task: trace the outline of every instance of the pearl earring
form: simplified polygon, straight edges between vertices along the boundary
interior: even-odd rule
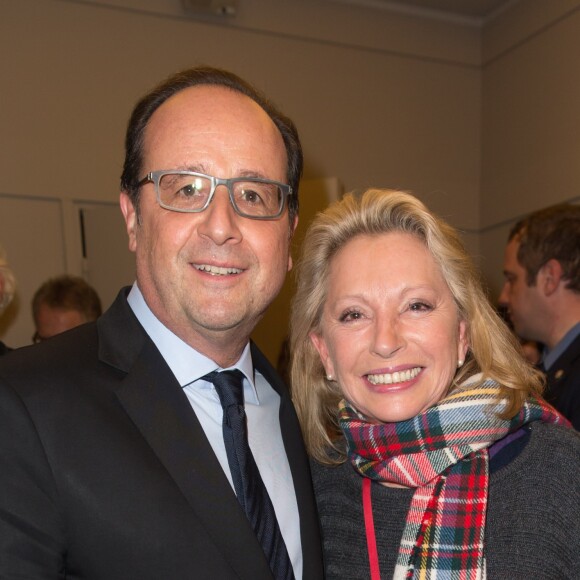
[[[326,378],[329,381],[333,381],[334,379],[332,375],[327,373]]]
[[[458,360],[457,364],[457,368],[460,368],[464,363],[464,361],[462,360]]]

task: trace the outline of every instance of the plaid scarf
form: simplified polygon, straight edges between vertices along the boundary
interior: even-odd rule
[[[541,399],[529,398],[516,416],[509,420],[499,419],[496,414],[505,408],[506,401],[500,398],[498,383],[488,380],[478,387],[473,383],[480,377],[472,377],[469,384],[465,384],[425,412],[409,420],[397,423],[371,424],[343,399],[339,406],[339,424],[346,438],[349,459],[360,474],[373,480],[398,484],[416,489],[411,502],[399,550],[394,579],[485,580],[484,535],[485,530],[489,469],[488,447],[525,424],[537,420],[554,423],[567,424],[566,420]]]

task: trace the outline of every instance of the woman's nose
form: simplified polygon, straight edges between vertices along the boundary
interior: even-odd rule
[[[384,358],[390,358],[404,346],[405,342],[398,323],[390,318],[377,318],[374,330],[372,345],[372,351],[376,354]]]

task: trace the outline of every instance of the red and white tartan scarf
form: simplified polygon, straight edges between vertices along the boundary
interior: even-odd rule
[[[348,455],[354,467],[360,474],[373,480],[398,484],[416,489],[411,502],[399,550],[394,579],[485,580],[484,539],[488,490],[489,467],[488,448],[494,443],[527,423],[534,421],[568,424],[567,420],[541,399],[530,398],[510,421],[496,416],[506,406],[496,382],[489,380],[476,387],[474,381],[478,375],[423,413],[409,420],[396,423],[370,424],[344,399],[339,406],[339,424],[346,438]]]

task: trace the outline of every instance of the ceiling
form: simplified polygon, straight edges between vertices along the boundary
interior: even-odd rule
[[[390,10],[445,19],[463,19],[481,22],[492,18],[508,6],[520,0],[331,0],[336,2],[379,9]]]

